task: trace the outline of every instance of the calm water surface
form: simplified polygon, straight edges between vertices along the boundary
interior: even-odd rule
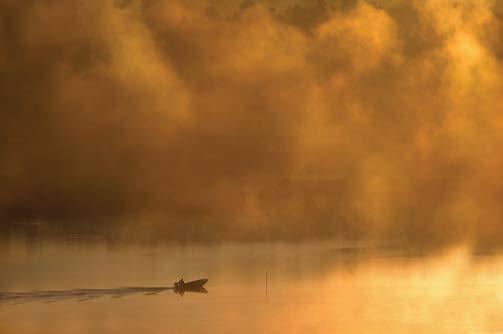
[[[334,242],[300,244],[228,244],[213,246],[113,246],[97,242],[62,243],[44,242],[31,243],[12,241],[0,244],[1,258],[0,292],[26,292],[38,290],[107,289],[129,286],[153,287],[170,285],[182,276],[186,279],[208,278],[207,294],[186,293],[182,296],[167,290],[156,294],[137,293],[114,296],[104,295],[93,298],[67,298],[58,301],[42,298],[0,302],[0,333],[323,333],[488,333],[503,332],[503,256],[495,255],[474,256],[463,246],[426,256],[420,256],[387,248],[354,247]],[[267,292],[265,284],[266,271],[268,277]]]

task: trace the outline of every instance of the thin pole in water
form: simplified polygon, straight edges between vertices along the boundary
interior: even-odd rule
[[[266,270],[265,280],[266,294],[266,298],[268,295],[268,281],[267,272]]]

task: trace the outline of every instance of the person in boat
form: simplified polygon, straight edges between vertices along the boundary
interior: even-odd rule
[[[178,283],[178,286],[183,286],[185,282],[184,282],[183,278],[181,278]]]

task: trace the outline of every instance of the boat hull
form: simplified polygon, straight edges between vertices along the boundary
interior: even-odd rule
[[[203,287],[208,281],[207,279],[199,279],[201,280],[189,281],[191,282],[186,282],[183,284],[179,284],[178,282],[174,284],[174,288],[177,290],[184,291],[197,291],[202,289]]]

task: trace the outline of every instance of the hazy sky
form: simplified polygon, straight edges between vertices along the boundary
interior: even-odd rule
[[[68,224],[111,224],[125,233],[140,230],[164,234],[181,229],[199,235],[230,238],[278,238],[340,235],[386,238],[404,237],[438,241],[463,239],[497,241],[502,222],[503,168],[503,73],[502,2],[436,0],[364,2],[351,0],[324,2],[257,1],[239,5],[230,1],[160,0],[19,1],[3,0],[0,4],[0,160],[0,211],[4,223],[31,218]]]

